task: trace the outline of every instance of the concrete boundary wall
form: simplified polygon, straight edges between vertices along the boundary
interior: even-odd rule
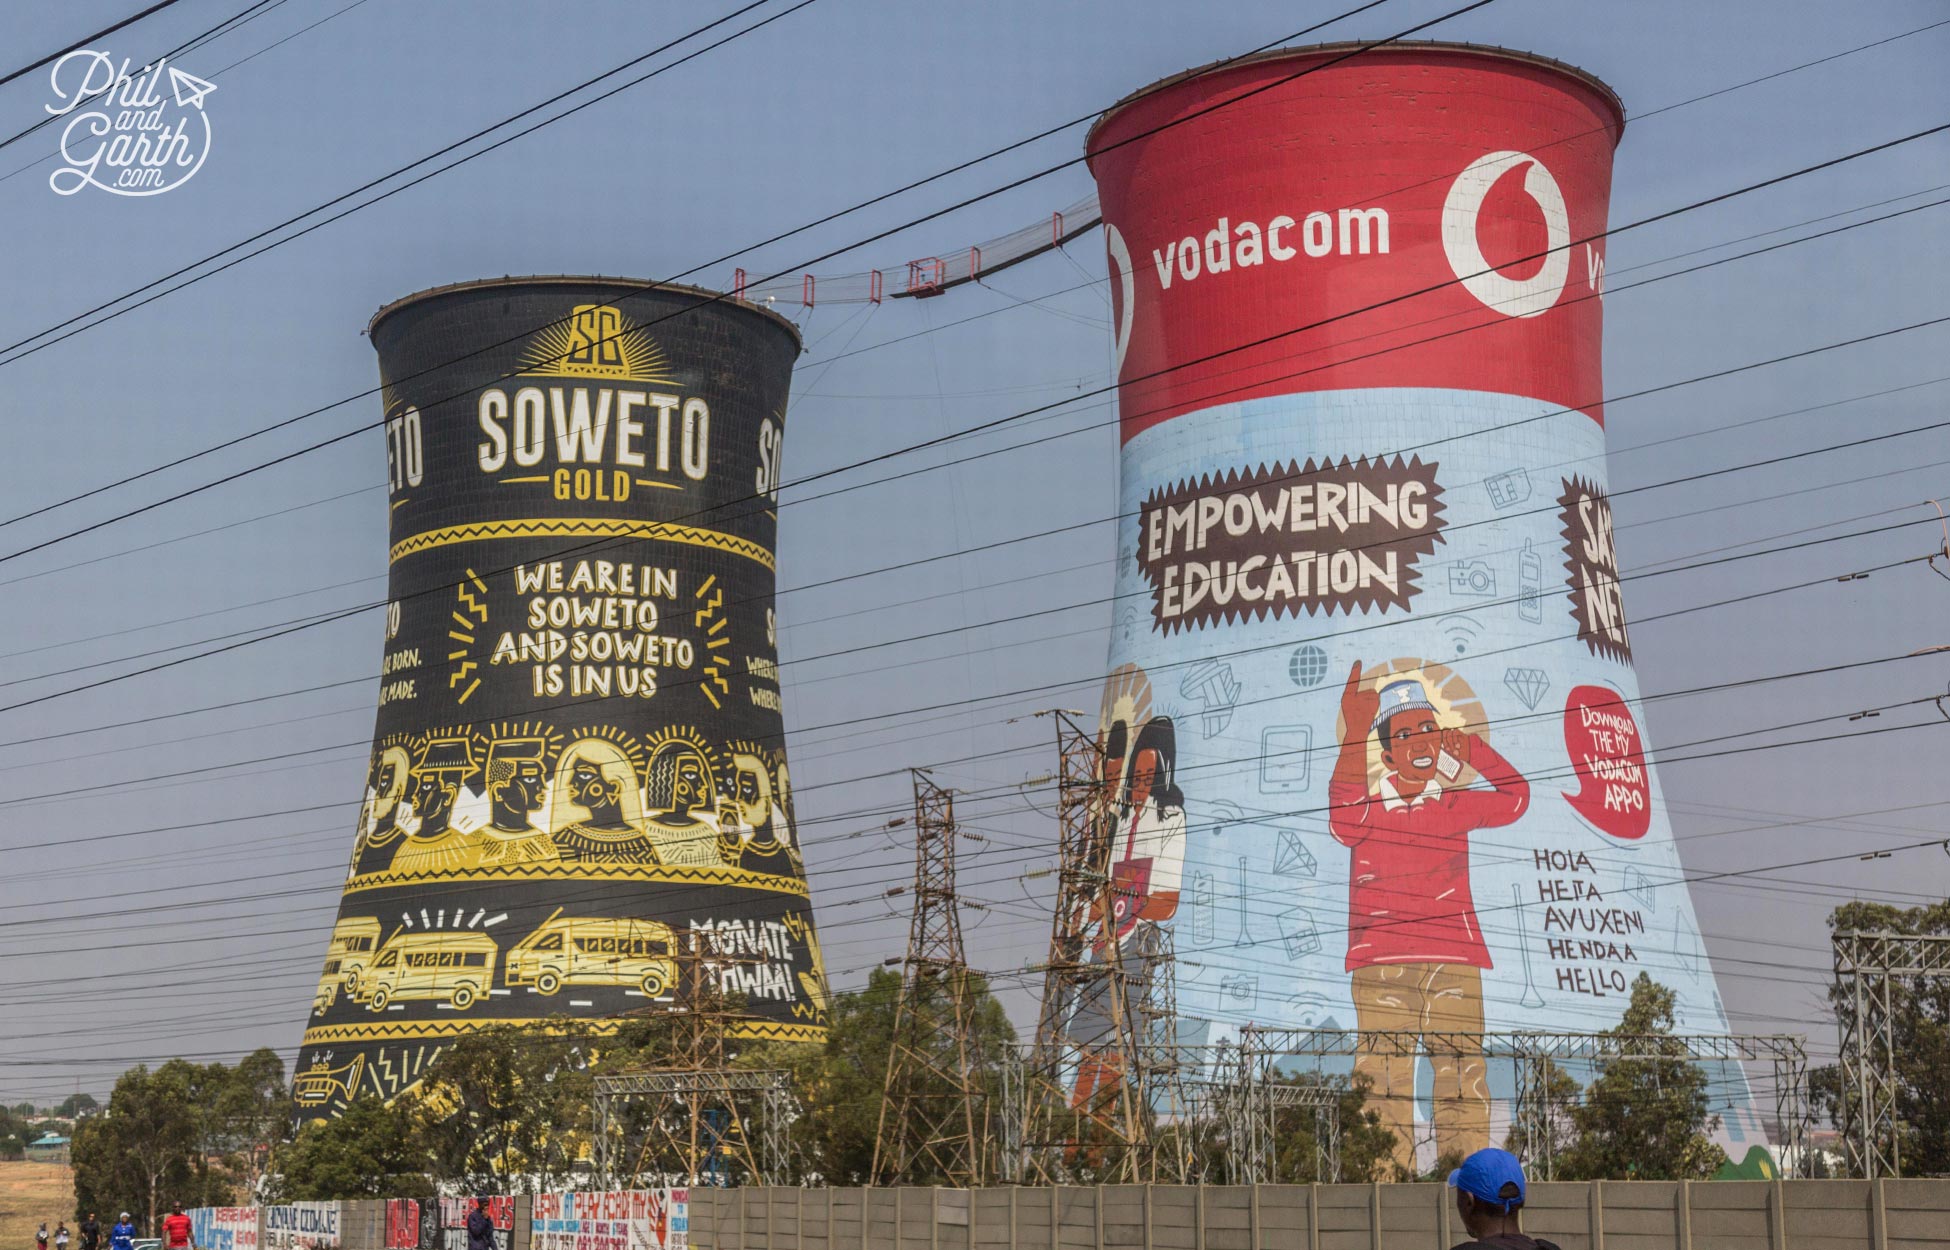
[[[1445,1185],[1384,1185],[1142,1186],[958,1189],[692,1189],[690,1201],[690,1246],[698,1250],[1446,1250],[1466,1239]],[[1525,1231],[1571,1250],[1950,1250],[1950,1180],[1534,1183],[1525,1214]]]
[[[382,1199],[340,1201],[329,1205],[337,1208],[337,1239],[333,1240],[300,1236],[293,1239],[299,1250],[389,1250],[387,1201]],[[525,1194],[514,1198],[513,1222],[509,1238],[509,1250],[529,1250],[532,1221],[532,1199]],[[418,1250],[440,1250],[443,1240],[437,1234],[421,1238]],[[260,1240],[265,1226],[265,1207],[257,1209]],[[430,1204],[437,1213],[437,1200],[422,1200],[423,1213]],[[406,1250],[402,1246],[390,1250]],[[208,1250],[200,1245],[197,1250]]]

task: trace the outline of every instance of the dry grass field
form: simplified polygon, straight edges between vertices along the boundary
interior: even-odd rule
[[[39,1223],[47,1221],[51,1233],[59,1219],[68,1219],[73,1229],[73,1178],[71,1169],[66,1165],[23,1162],[0,1162],[0,1250],[34,1250],[34,1235]]]

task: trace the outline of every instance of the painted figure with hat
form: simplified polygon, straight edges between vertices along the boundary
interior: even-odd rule
[[[394,824],[408,836],[389,865],[394,873],[449,871],[466,866],[478,858],[479,827],[456,821],[456,805],[465,792],[466,782],[478,769],[470,736],[450,735],[431,738],[422,749],[412,774],[408,797],[399,803]]]
[[[1489,1100],[1486,1064],[1478,1045],[1438,1039],[1480,1036],[1484,1025],[1481,971],[1493,966],[1479,926],[1471,892],[1469,835],[1476,830],[1510,825],[1528,808],[1529,783],[1482,735],[1445,721],[1421,675],[1385,675],[1377,687],[1355,662],[1342,694],[1343,735],[1329,791],[1331,833],[1351,851],[1347,967],[1359,1029],[1419,1035],[1432,1068],[1431,1104],[1437,1153],[1472,1151],[1489,1144]],[[1415,1055],[1369,1051],[1355,1069],[1370,1079],[1378,1112],[1396,1136],[1394,1160],[1406,1172],[1414,1171]],[[1379,747],[1381,777],[1370,789],[1370,740]],[[1465,779],[1466,768],[1483,784]]]

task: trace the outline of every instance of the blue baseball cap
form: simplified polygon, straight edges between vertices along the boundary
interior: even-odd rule
[[[1522,1203],[1525,1199],[1526,1183],[1520,1162],[1512,1153],[1498,1148],[1484,1148],[1468,1156],[1461,1166],[1450,1173],[1447,1182],[1449,1186],[1467,1192],[1479,1201],[1507,1211],[1511,1202]],[[1514,1196],[1507,1196],[1502,1192],[1505,1187],[1512,1184],[1516,1187]]]
[[[1420,680],[1412,677],[1389,682],[1380,688],[1377,710],[1371,730],[1381,729],[1393,715],[1413,710],[1435,710],[1424,685]]]

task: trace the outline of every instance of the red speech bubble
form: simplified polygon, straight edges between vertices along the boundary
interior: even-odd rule
[[[1608,835],[1627,840],[1642,838],[1649,829],[1650,815],[1649,779],[1640,731],[1626,705],[1616,692],[1601,686],[1576,686],[1568,695],[1564,724],[1566,747],[1582,788],[1575,794],[1562,795],[1587,822]]]

